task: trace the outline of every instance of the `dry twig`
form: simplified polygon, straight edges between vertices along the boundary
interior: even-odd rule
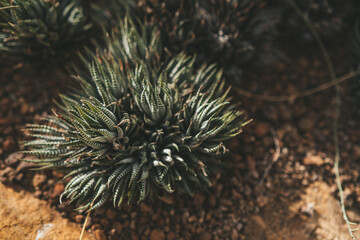
[[[85,219],[81,233],[79,240],[82,240],[83,239],[83,235],[85,231],[86,225],[90,216],[91,212],[91,208],[93,204],[93,202],[90,206],[90,210],[89,210]]]
[[[272,126],[271,131],[274,141],[275,148],[275,152],[271,160],[271,161],[266,168],[264,172],[263,176],[259,182],[259,186],[262,186],[265,179],[273,165],[277,162],[280,156],[280,143],[275,130]]]
[[[350,222],[347,216],[344,201],[344,195],[341,183],[339,171],[340,154],[340,150],[338,132],[338,122],[340,114],[341,99],[340,96],[340,87],[338,82],[336,82],[335,87],[336,93],[336,97],[335,116],[333,124],[333,134],[335,149],[335,154],[334,169],[335,173],[336,181],[339,191],[341,207],[343,213],[343,217],[347,225],[350,234],[353,240],[357,239],[353,236],[353,231],[358,229],[352,229],[350,225],[357,225],[357,224]],[[314,36],[320,48],[327,65],[330,76],[332,81],[336,80],[336,75],[331,61],[327,51],[320,37],[314,27],[306,16],[302,13],[300,9],[293,0],[286,0],[292,8],[296,11],[298,15],[302,17],[307,26]]]
[[[11,5],[9,6],[1,7],[0,10],[5,10],[14,8],[18,8],[19,7],[15,5]]]
[[[281,96],[269,96],[257,94],[252,93],[239,88],[233,87],[234,90],[239,94],[246,97],[251,98],[258,100],[272,102],[281,102],[292,101],[299,98],[308,96],[325,90],[331,87],[338,85],[338,84],[357,76],[360,75],[360,72],[356,71],[356,72],[353,71],[349,73],[342,76],[338,78],[334,78],[334,79],[326,83],[322,84],[317,87],[307,90],[303,92],[297,93],[291,95]]]

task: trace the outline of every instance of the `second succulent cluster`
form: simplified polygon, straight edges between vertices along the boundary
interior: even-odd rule
[[[102,43],[104,36],[104,29],[108,29],[113,24],[130,12],[131,2],[126,0],[110,0],[103,4],[98,1],[68,0],[0,0],[0,54],[11,59],[26,61],[32,63],[40,62],[44,60],[49,61],[70,60],[78,52],[84,50],[85,47],[92,46],[94,41]]]
[[[1,29],[0,38],[0,53],[13,57],[29,57],[46,58],[60,53],[58,52],[66,53],[66,49],[71,48],[78,44],[82,43],[86,38],[87,34],[92,27],[92,23],[88,22],[79,0],[50,1],[38,0],[18,1],[0,0],[0,11]]]
[[[230,76],[229,81],[234,83],[241,74],[242,71],[249,67],[259,66],[260,61],[264,65],[274,61],[278,57],[279,53],[274,43],[274,39],[277,34],[276,26],[280,18],[280,10],[268,7],[268,0],[173,0],[169,1],[165,0],[141,0],[136,2],[142,11],[142,15],[151,22],[156,22],[161,30],[164,41],[164,45],[170,52],[174,53],[185,50],[188,53],[197,53],[199,62],[216,62],[224,68],[226,76]]]

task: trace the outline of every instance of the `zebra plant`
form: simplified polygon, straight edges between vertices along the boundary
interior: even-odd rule
[[[267,7],[268,0],[178,0],[174,1],[160,0],[140,0],[136,2],[142,11],[141,15],[152,22],[156,22],[160,27],[164,44],[169,51],[175,53],[186,49],[187,53],[197,53],[199,61],[206,62],[212,62],[216,61],[226,70],[225,74],[235,79],[239,77],[242,70],[255,66],[255,63],[269,63],[275,60],[281,54],[277,51],[273,40],[275,35],[277,35],[276,25],[279,20],[279,10],[275,11]]]
[[[194,58],[181,54],[162,62],[157,60],[158,53],[154,50],[162,48],[159,40],[159,32],[153,28],[149,34],[142,32],[129,21],[124,21],[119,30],[112,33],[108,42],[108,48],[95,55],[87,66],[87,71],[75,76],[82,86],[81,92],[61,96],[58,111],[54,112],[55,116],[47,116],[43,124],[28,124],[26,130],[27,134],[35,139],[24,144],[28,147],[26,154],[37,156],[39,160],[30,160],[39,164],[39,169],[61,169],[67,172],[66,178],[71,177],[61,197],[77,203],[81,209],[94,209],[105,203],[110,198],[116,208],[124,202],[139,202],[164,193],[193,194],[196,190],[211,187],[210,176],[223,165],[222,157],[227,151],[224,141],[238,135],[246,123],[242,112],[236,110],[235,106],[229,103],[228,92],[224,87],[222,72],[213,65],[201,67],[194,71]]]
[[[0,53],[5,54],[11,57],[46,59],[56,55],[69,55],[68,50],[74,49],[88,37],[87,35],[92,25],[86,18],[79,0],[54,0],[50,1],[44,0],[0,0]]]
[[[134,17],[134,11],[136,13],[135,2],[131,0],[117,0],[95,1],[82,0],[82,5],[85,10],[87,16],[90,20],[95,26],[97,28],[104,29],[108,31],[112,29],[114,25],[117,25],[119,21],[124,18],[124,16],[130,17]]]

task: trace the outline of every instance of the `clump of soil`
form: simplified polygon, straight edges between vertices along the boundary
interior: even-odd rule
[[[26,240],[58,240],[63,239],[74,240],[78,239],[81,231],[81,226],[74,223],[70,223],[67,219],[62,218],[60,213],[51,208],[45,201],[34,198],[30,193],[26,192],[18,187],[13,188],[6,187],[0,183],[0,192],[2,197],[0,199],[0,239],[5,240],[23,239]],[[93,240],[96,238],[86,232],[83,240]]]
[[[284,239],[300,240],[305,239],[349,239],[349,233],[342,218],[342,213],[337,199],[332,195],[335,189],[330,187],[324,181],[318,181],[309,185],[301,195],[301,199],[293,202],[289,202],[282,198],[273,199],[269,201],[259,214],[252,216],[245,231],[245,235],[250,239],[265,239],[269,240]],[[354,232],[356,238],[360,237],[360,233]],[[359,215],[354,215],[357,217],[353,220],[360,221]]]

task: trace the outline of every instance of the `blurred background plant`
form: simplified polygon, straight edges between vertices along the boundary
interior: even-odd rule
[[[230,83],[237,83],[241,78],[244,68],[248,71],[252,68],[264,67],[277,61],[281,58],[282,54],[278,51],[274,40],[277,33],[276,25],[278,24],[280,11],[273,9],[268,9],[266,1],[262,0],[251,1],[249,0],[211,0],[207,1],[203,0],[172,0],[168,1],[140,0],[137,4],[140,9],[141,15],[150,22],[153,22],[159,25],[162,35],[164,46],[169,52],[174,53],[184,50],[189,53],[198,55],[198,62],[217,63],[224,68],[224,73]]]
[[[40,0],[18,1],[1,0],[0,4],[0,8],[4,8],[0,12],[1,25],[0,42],[0,53],[4,56],[17,59],[34,61],[65,58],[70,57],[73,51],[83,47],[84,43],[88,41],[90,29],[94,26],[87,20],[82,7],[79,1],[75,0],[51,1]]]

